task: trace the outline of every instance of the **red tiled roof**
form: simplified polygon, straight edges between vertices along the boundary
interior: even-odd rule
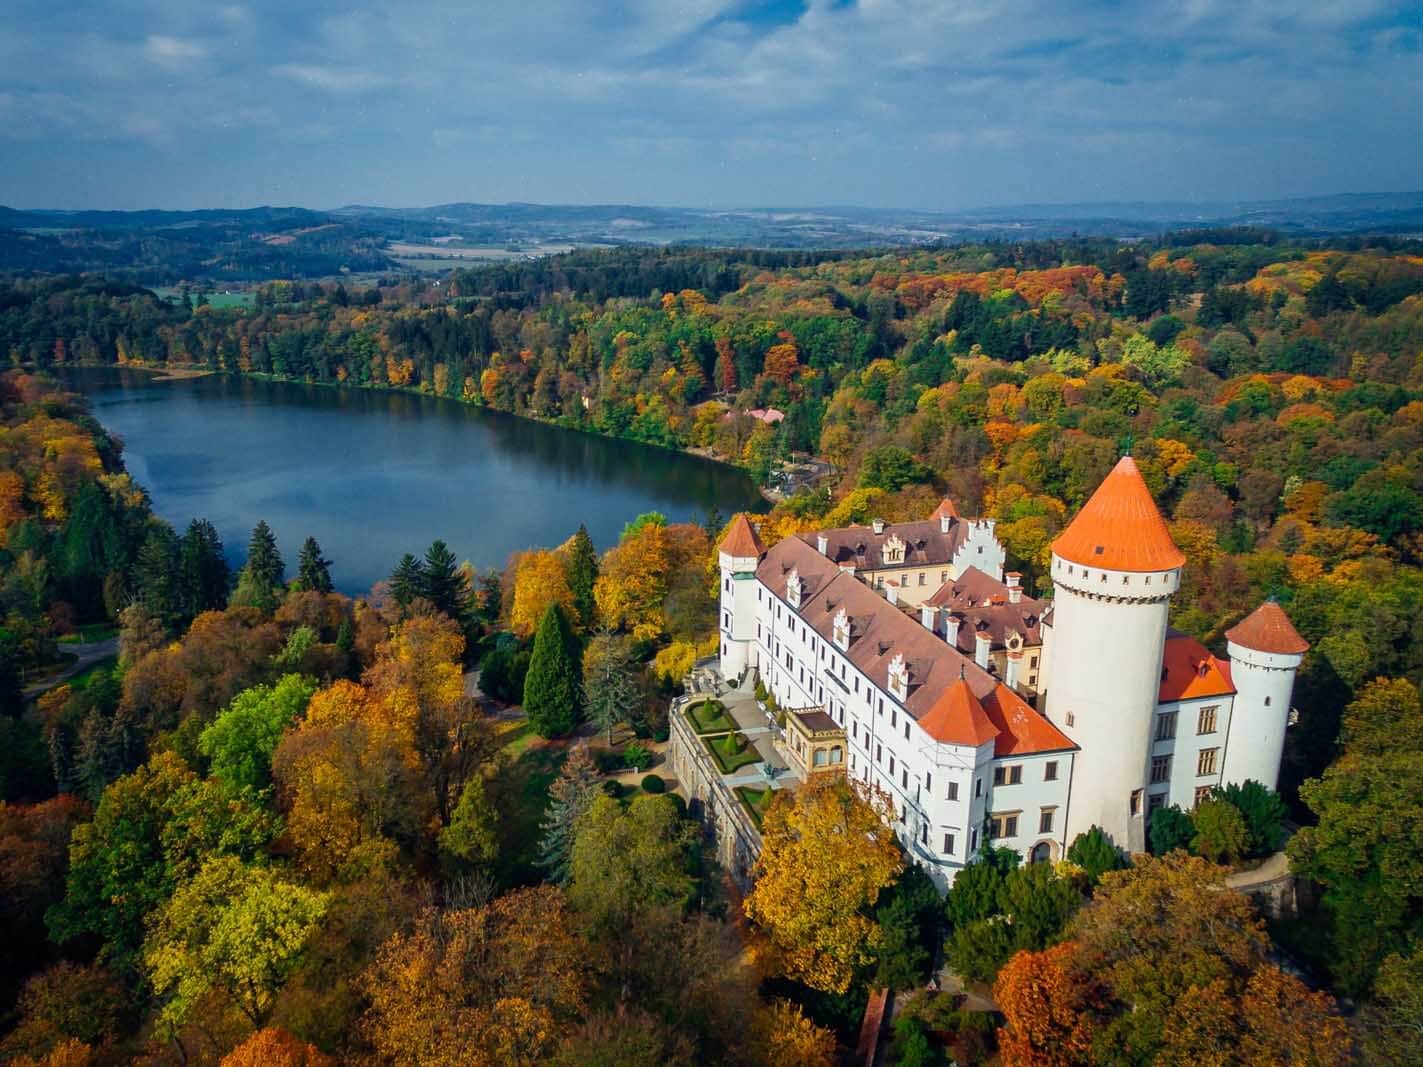
[[[1000,732],[989,719],[983,707],[964,678],[960,678],[949,686],[925,715],[918,720],[920,726],[931,737],[940,742],[975,747],[997,737]]]
[[[1253,650],[1278,654],[1303,654],[1311,647],[1296,631],[1285,612],[1273,601],[1267,601],[1238,624],[1226,631],[1226,636],[1231,642]]]
[[[995,749],[995,756],[1013,756],[1072,749],[1076,748],[1073,742],[1050,722],[1005,685],[999,683],[983,702],[984,710],[999,732]]]
[[[1041,624],[1045,603],[1023,594],[1016,605],[1009,602],[1009,587],[976,567],[968,566],[956,579],[951,579],[923,603],[928,606],[942,609],[962,617],[956,644],[960,650],[972,654],[978,632],[988,632],[995,648],[1006,647],[1006,637],[1011,632],[1020,633],[1026,645],[1034,646],[1042,644]],[[942,634],[942,622],[936,629]]]
[[[902,654],[910,671],[910,690],[903,707],[919,722],[929,715],[951,686],[964,680],[998,733],[994,753],[1014,755],[1076,747],[1046,719],[1003,685],[997,676],[977,666],[973,658],[950,646],[886,600],[853,575],[846,573],[798,536],[784,539],[769,550],[757,569],[758,580],[777,597],[782,595],[786,576],[794,567],[802,582],[801,606],[797,615],[826,642],[834,643],[834,617],[843,609],[851,621],[851,642],[846,654],[855,667],[882,688],[887,688],[889,663]]]
[[[1127,572],[1159,572],[1181,567],[1186,561],[1185,556],[1174,543],[1163,518],[1133,459],[1125,455],[1104,480],[1067,528],[1052,544],[1052,552],[1062,559],[1082,565]]]
[[[759,557],[765,553],[765,546],[744,513],[738,513],[732,521],[727,533],[719,545],[719,550],[731,556],[741,558]]]
[[[1157,700],[1162,703],[1234,694],[1235,689],[1230,679],[1226,662],[1216,658],[1198,641],[1186,634],[1170,633],[1164,645],[1162,677]]]
[[[939,505],[931,515],[931,519],[937,519],[945,515],[951,519],[957,519],[961,517],[954,504],[950,498],[944,498]]]

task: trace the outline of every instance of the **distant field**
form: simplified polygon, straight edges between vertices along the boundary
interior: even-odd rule
[[[239,307],[246,308],[254,305],[254,293],[241,291],[233,292],[224,292],[214,291],[209,293],[208,302],[212,307],[220,309],[225,308]],[[163,287],[154,289],[155,294],[162,299],[181,299],[180,292],[176,287]],[[194,297],[196,297],[196,290],[192,290]]]
[[[573,250],[574,245],[565,243],[538,243],[520,244],[516,250],[496,245],[451,245],[443,242],[437,243],[392,242],[385,251],[404,266],[426,270],[453,269],[473,263],[505,262],[563,253]]]

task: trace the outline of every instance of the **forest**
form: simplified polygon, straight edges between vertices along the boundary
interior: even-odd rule
[[[0,380],[0,731],[1,1054],[28,1063],[833,1063],[854,1047],[866,1000],[880,987],[905,991],[889,1062],[1122,1063],[1399,1062],[1423,1021],[1423,848],[1416,831],[1423,788],[1423,644],[1423,245],[1392,239],[1296,240],[1260,230],[1212,230],[1129,244],[1081,239],[863,254],[618,249],[365,286],[330,281],[265,283],[252,308],[218,308],[99,277],[13,277],[0,286],[0,348],[14,368]],[[179,531],[155,517],[113,439],[44,373],[65,363],[198,368],[366,388],[406,388],[609,435],[715,454],[765,480],[797,456],[826,460],[834,475],[756,518],[766,542],[819,526],[922,517],[946,494],[966,513],[986,514],[1034,592],[1049,593],[1048,546],[1124,450],[1135,456],[1189,561],[1171,621],[1215,648],[1249,607],[1274,596],[1312,647],[1299,677],[1279,798],[1246,788],[1153,821],[1151,856],[1123,857],[1100,835],[1081,835],[1063,865],[1024,867],[989,847],[942,901],[881,824],[875,802],[840,782],[777,800],[764,817],[765,852],[745,899],[720,876],[685,805],[651,764],[666,735],[668,701],[715,631],[713,548],[721,529],[632,516],[618,544],[595,549],[584,531],[476,574],[437,541],[361,599],[334,594],[320,546],[309,540],[291,573],[260,524],[236,574],[201,516]],[[1298,920],[1268,921],[1219,882],[1227,866],[1276,850],[1286,829],[1291,867],[1317,888],[1318,910]],[[57,683],[67,641],[96,629],[117,637],[115,659]],[[997,1014],[923,988],[936,959],[993,993]],[[849,826],[870,843],[854,857],[830,845]],[[1313,989],[1277,965],[1282,952],[1312,976]],[[746,413],[774,406],[786,417],[771,426]]]

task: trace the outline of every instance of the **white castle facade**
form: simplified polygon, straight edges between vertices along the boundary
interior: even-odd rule
[[[1143,851],[1150,812],[1166,803],[1191,808],[1215,786],[1253,779],[1275,789],[1295,674],[1307,647],[1278,606],[1268,602],[1228,632],[1228,659],[1217,658],[1193,638],[1168,629],[1168,608],[1185,564],[1135,464],[1128,456],[1118,464],[1051,549],[1052,601],[1025,598],[1016,575],[1002,573],[1004,554],[989,520],[962,519],[947,500],[927,522],[852,528],[797,535],[766,549],[745,517],[739,515],[720,546],[720,668],[727,679],[755,673],[788,713],[825,712],[843,732],[843,745],[828,748],[829,766],[882,790],[890,797],[896,832],[911,856],[945,887],[988,840],[1034,861],[1056,860],[1076,834],[1098,824],[1125,850]]]

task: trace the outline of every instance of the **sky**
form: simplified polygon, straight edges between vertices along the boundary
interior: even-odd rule
[[[456,201],[650,204],[727,207],[849,205],[947,210],[1015,204],[1149,200],[1238,200],[1423,188],[1423,3],[1380,0],[975,0],[780,0],[766,5],[722,0],[462,0],[218,3],[188,0],[0,1],[0,204],[28,208],[243,207],[263,204],[419,206]]]

